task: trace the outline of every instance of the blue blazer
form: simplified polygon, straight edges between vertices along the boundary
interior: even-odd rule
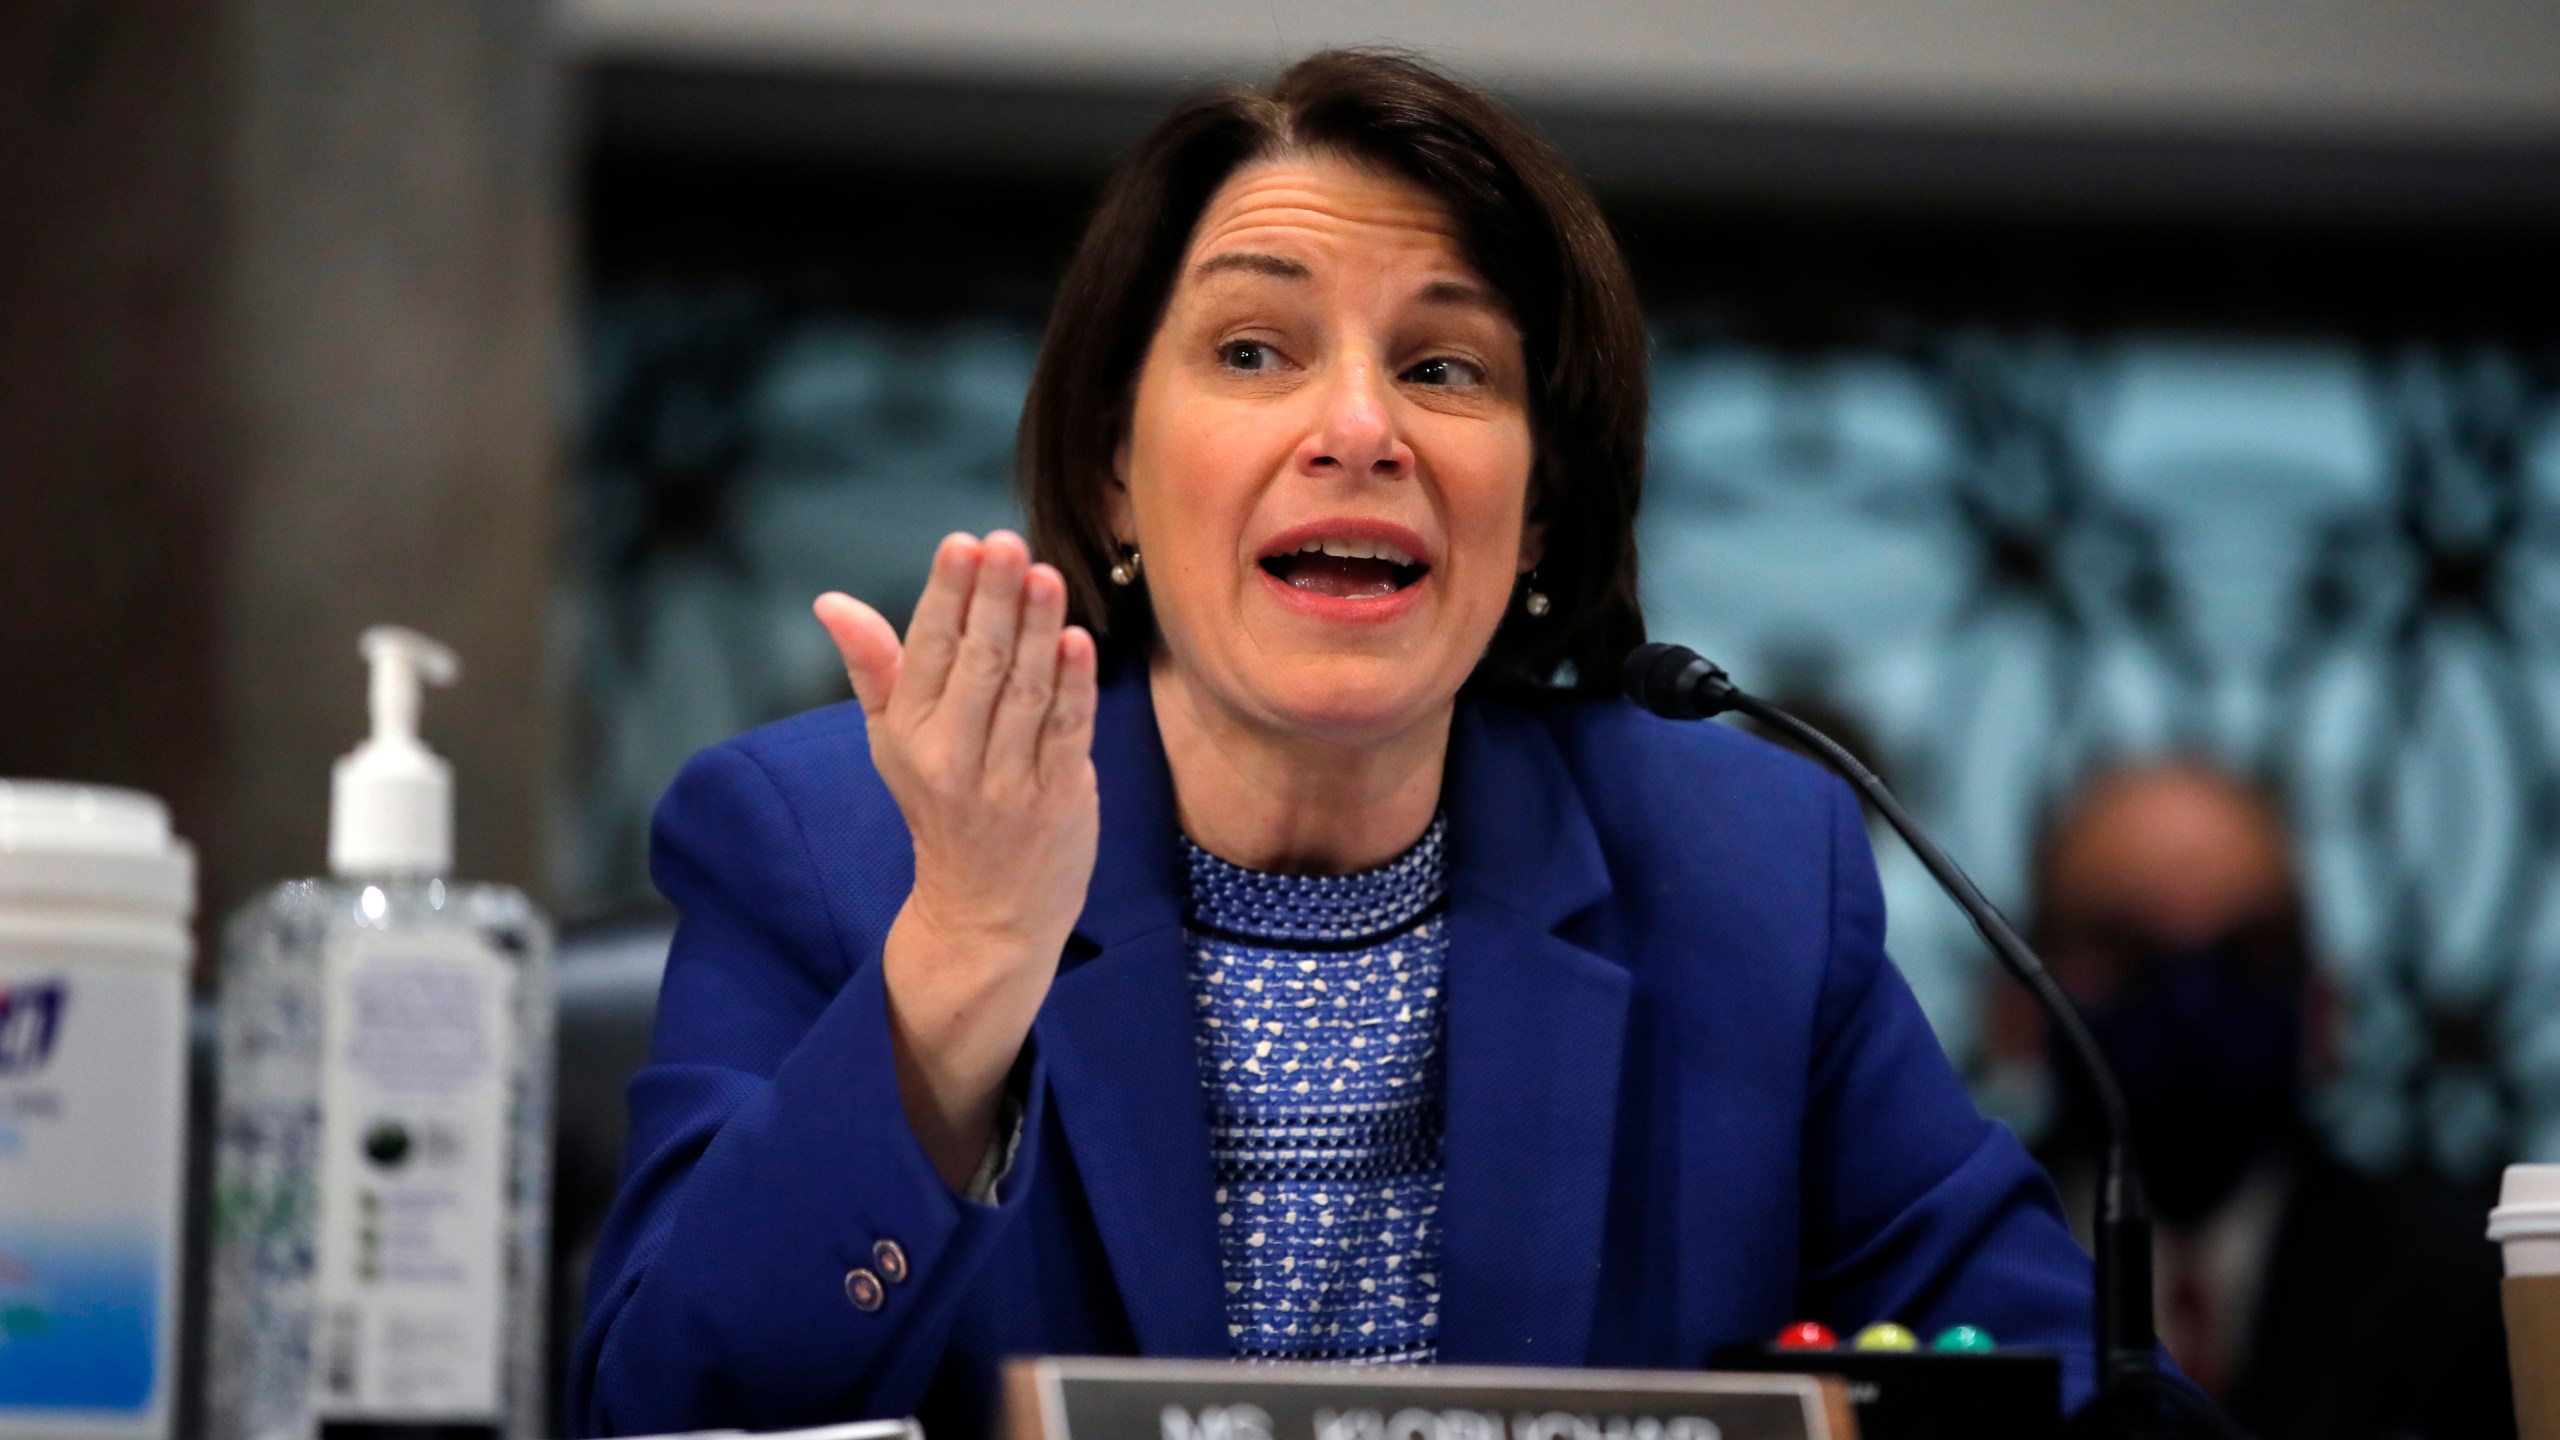
[[[1667,723],[1614,699],[1519,707],[1470,698],[1458,705],[1445,790],[1449,835],[1444,1244],[1439,1352],[1444,1361],[1696,1368],[1719,1343],[1765,1339],[1800,1317],[1848,1331],[1887,1318],[1927,1334],[1959,1322],[2065,1353],[2067,1404],[2091,1392],[2091,1266],[2066,1229],[2052,1185],[2006,1129],[1979,1116],[1884,948],[1884,910],[1859,811],[1847,789],[1798,758],[1716,725]],[[912,881],[911,844],[849,703],[758,730],[695,758],[656,813],[652,872],[682,915],[663,985],[652,1063],[632,1080],[628,1174],[592,1265],[588,1316],[568,1387],[571,1434],[670,1432],[918,1414],[944,1440],[984,1434],[1004,1357],[1038,1353],[1227,1354],[1210,1155],[1183,936],[1184,887],[1173,794],[1142,672],[1106,685],[1095,735],[1102,838],[1086,904],[1025,1051],[1023,1139],[994,1205],[971,1203],[940,1179],[905,1120],[893,1074],[879,962],[882,940]],[[874,1311],[848,1301],[848,1272],[880,1264],[883,1241],[903,1251],[906,1273]]]

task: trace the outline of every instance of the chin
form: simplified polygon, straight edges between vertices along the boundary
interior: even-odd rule
[[[1444,686],[1432,683],[1435,671],[1418,667],[1407,657],[1366,654],[1313,655],[1280,664],[1259,679],[1262,707],[1285,730],[1345,743],[1387,738],[1433,718],[1450,706],[1464,675]]]

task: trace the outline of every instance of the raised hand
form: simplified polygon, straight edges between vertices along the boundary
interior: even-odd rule
[[[1032,563],[1021,538],[999,530],[983,540],[956,534],[942,541],[903,644],[878,611],[838,592],[821,596],[813,608],[841,654],[866,718],[872,759],[906,820],[914,845],[915,883],[886,940],[883,961],[902,1102],[935,1168],[955,1187],[965,1184],[988,1148],[1003,1084],[1044,997],[1090,882],[1098,833],[1098,798],[1090,751],[1097,685],[1095,644],[1085,629],[1064,624],[1066,585],[1053,566]]]

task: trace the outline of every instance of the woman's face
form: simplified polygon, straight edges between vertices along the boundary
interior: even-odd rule
[[[1239,722],[1291,734],[1353,742],[1390,736],[1441,715],[1480,658],[1538,547],[1526,517],[1533,450],[1521,339],[1503,301],[1463,258],[1441,204],[1416,185],[1321,155],[1278,158],[1239,171],[1214,196],[1198,221],[1140,375],[1113,496],[1115,534],[1139,548],[1171,678]]]

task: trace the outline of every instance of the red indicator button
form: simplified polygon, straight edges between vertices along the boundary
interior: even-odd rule
[[[1774,1343],[1777,1349],[1790,1350],[1828,1351],[1838,1348],[1838,1338],[1833,1331],[1818,1322],[1804,1321],[1790,1326],[1779,1334]]]

